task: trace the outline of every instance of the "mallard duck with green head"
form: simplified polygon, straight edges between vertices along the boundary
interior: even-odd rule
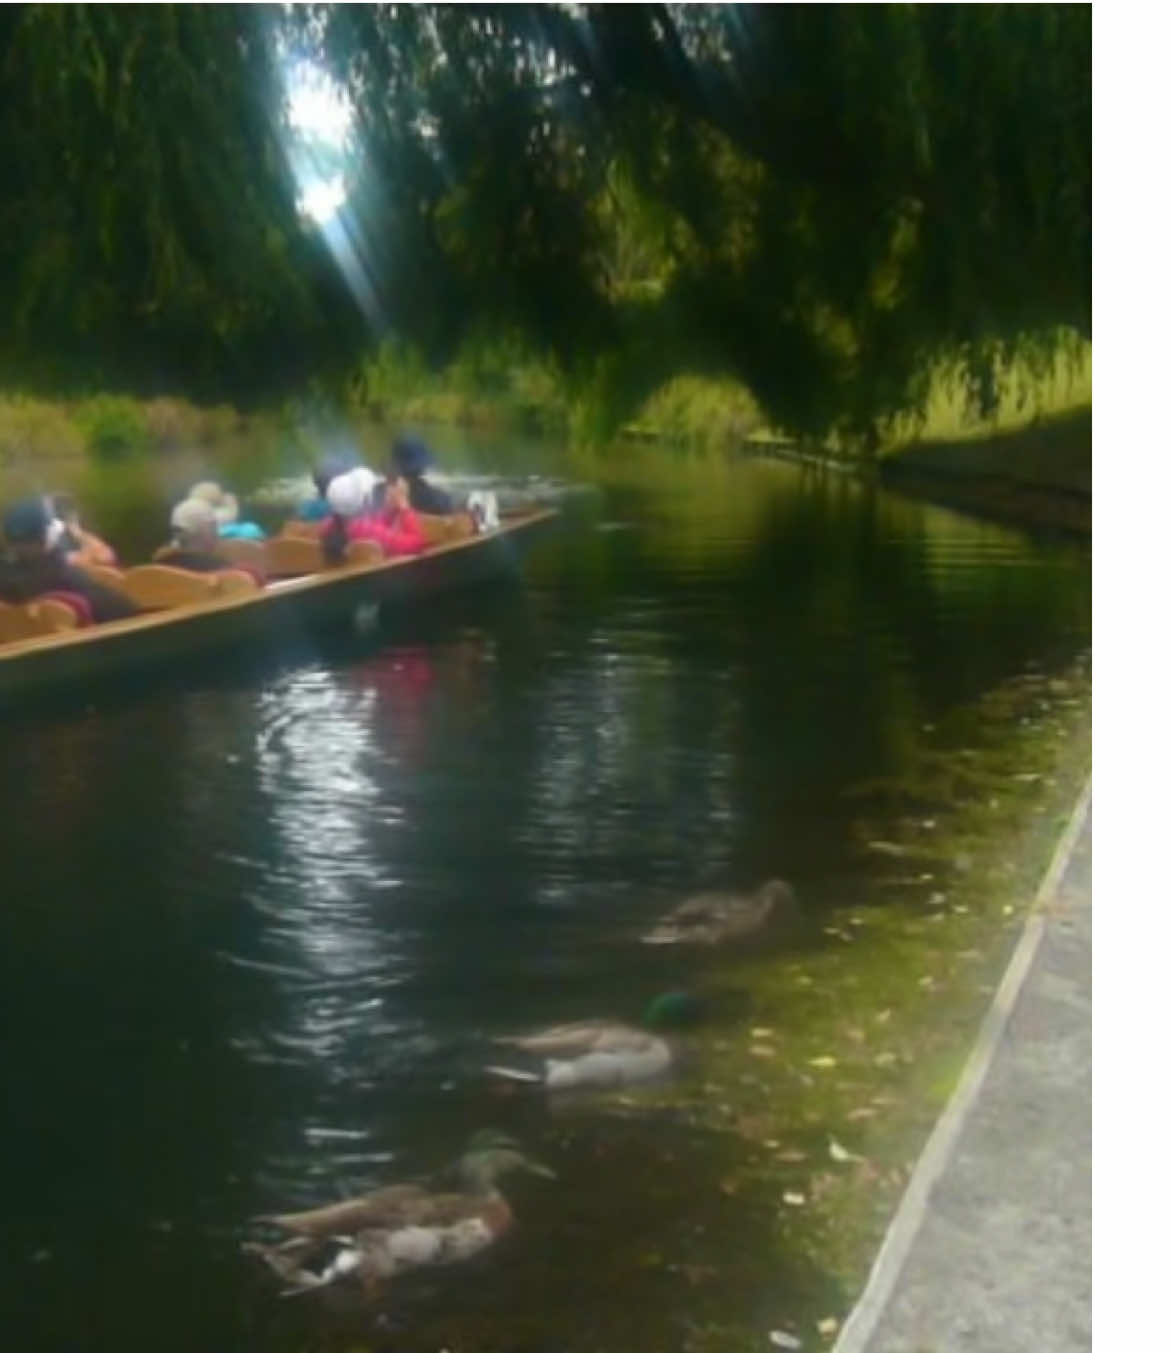
[[[744,938],[761,931],[781,914],[791,914],[797,907],[795,894],[788,882],[773,878],[752,894],[714,892],[693,896],[665,914],[654,928],[642,936],[642,943],[654,945],[678,945],[711,946]]]
[[[553,1179],[553,1171],[525,1155],[513,1138],[494,1132],[477,1133],[456,1168],[463,1188],[450,1192],[435,1192],[416,1184],[391,1185],[361,1196],[306,1211],[261,1217],[256,1220],[292,1234],[279,1244],[247,1244],[245,1249],[260,1256],[286,1284],[287,1295],[321,1289],[353,1276],[369,1291],[411,1269],[458,1264],[490,1246],[513,1224],[513,1211],[497,1184],[508,1172],[523,1171]]]
[[[524,1035],[498,1038],[493,1041],[544,1060],[542,1071],[490,1065],[484,1070],[497,1077],[541,1085],[550,1090],[615,1088],[655,1079],[670,1069],[677,1060],[678,1048],[655,1030],[692,1023],[699,1017],[703,1004],[700,998],[687,992],[669,992],[654,998],[644,1016],[645,1029],[610,1019],[593,1019],[555,1026]]]

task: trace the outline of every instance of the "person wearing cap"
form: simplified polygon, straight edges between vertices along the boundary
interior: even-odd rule
[[[431,454],[422,439],[409,433],[395,438],[391,452],[393,471],[404,479],[408,490],[410,506],[419,512],[430,515],[449,515],[456,510],[450,495],[429,482],[425,476],[425,471],[434,463]]]
[[[79,595],[87,601],[95,623],[125,618],[138,614],[138,608],[120,593],[93,580],[84,570],[69,562],[62,550],[52,541],[51,529],[54,518],[45,497],[32,497],[15,502],[5,511],[2,522],[4,547],[0,555],[0,600],[13,604],[23,604],[49,593],[67,592]]]
[[[321,528],[320,536],[327,560],[337,563],[344,558],[346,544],[352,541],[369,540],[379,545],[386,556],[393,557],[418,553],[426,548],[426,541],[416,516],[409,503],[406,486],[401,479],[390,482],[364,467],[359,467],[333,478],[326,491],[326,499],[331,515]]]
[[[194,572],[211,572],[233,567],[228,561],[216,553],[219,537],[219,522],[215,511],[206,498],[190,496],[175,506],[171,514],[172,541],[154,554],[154,562]]]
[[[335,477],[347,472],[354,467],[352,460],[339,454],[326,455],[322,460],[311,472],[311,479],[317,491],[317,497],[302,501],[296,508],[296,519],[300,521],[313,522],[323,521],[331,515],[326,496],[329,485]]]
[[[217,483],[206,481],[195,485],[188,491],[188,498],[206,502],[215,514],[218,537],[226,539],[247,539],[263,541],[266,537],[264,530],[255,522],[239,520],[239,505],[235,496],[221,488]]]

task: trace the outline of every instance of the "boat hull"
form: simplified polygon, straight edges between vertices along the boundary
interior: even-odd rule
[[[74,683],[86,686],[114,675],[184,658],[196,652],[243,645],[276,647],[305,632],[328,624],[347,623],[369,605],[407,607],[441,593],[516,574],[525,549],[540,530],[548,526],[557,514],[541,510],[503,522],[499,531],[444,545],[416,557],[341,568],[271,584],[261,591],[202,604],[152,612],[124,620],[11,643],[0,646],[0,711],[30,696]]]

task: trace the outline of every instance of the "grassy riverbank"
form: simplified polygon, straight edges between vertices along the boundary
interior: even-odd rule
[[[902,492],[994,519],[1087,534],[1092,530],[1092,410],[1084,409],[980,440],[923,441],[882,462],[878,470],[884,482]]]
[[[324,445],[344,441],[367,455],[380,456],[395,429],[408,425],[456,428],[495,439],[535,435],[576,452],[594,447],[607,420],[596,389],[571,385],[553,364],[514,341],[469,342],[444,371],[433,371],[411,349],[389,344],[368,359],[340,395],[313,391],[280,407],[245,412],[227,405],[204,407],[175,396],[143,400],[108,393],[66,401],[0,393],[0,466],[7,492],[40,489],[62,477],[57,468],[87,460],[93,466],[136,460],[198,460],[245,492],[272,475],[303,468]],[[1087,532],[1091,529],[1091,347],[1065,336],[1050,366],[1038,368],[1005,358],[991,373],[1000,400],[993,413],[972,409],[970,388],[953,370],[939,367],[931,376],[921,414],[892,420],[868,455],[838,444],[808,445],[772,427],[747,389],[733,380],[681,374],[658,388],[618,432],[618,437],[717,453],[739,450],[755,455],[833,461],[845,468],[864,467],[901,491],[1000,519]]]

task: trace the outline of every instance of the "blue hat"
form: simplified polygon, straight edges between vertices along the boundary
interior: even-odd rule
[[[325,454],[312,472],[311,478],[323,498],[331,481],[354,467],[356,462],[354,457],[338,452]]]
[[[393,459],[399,470],[406,475],[418,475],[432,463],[431,454],[421,438],[409,434],[398,437],[393,444],[392,453]]]
[[[15,502],[5,512],[3,518],[3,534],[11,544],[44,544],[50,520],[50,514],[44,499],[40,497],[31,497]]]

